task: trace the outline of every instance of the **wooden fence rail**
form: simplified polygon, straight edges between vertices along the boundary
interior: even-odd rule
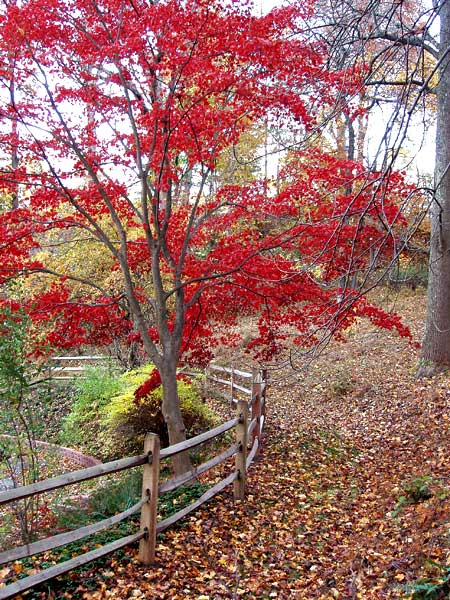
[[[146,453],[138,456],[125,458],[101,464],[71,472],[50,479],[44,480],[28,485],[15,488],[0,494],[0,505],[6,503],[33,496],[37,494],[54,490],[65,486],[121,471],[137,466],[143,465],[148,462],[150,458]]]
[[[143,454],[93,466],[29,485],[16,488],[0,494],[0,505],[15,501],[87,480],[143,465],[142,498],[135,505],[117,515],[83,527],[0,553],[0,564],[27,557],[71,543],[108,528],[141,510],[140,531],[0,588],[0,600],[5,600],[53,578],[133,543],[139,541],[139,559],[145,564],[151,564],[155,562],[156,535],[168,528],[233,483],[235,501],[244,501],[246,491],[246,473],[262,445],[262,433],[265,417],[266,371],[248,373],[234,368],[211,365],[210,369],[229,374],[230,380],[222,380],[208,375],[209,380],[229,386],[231,390],[231,401],[236,407],[236,417],[206,432],[185,441],[160,450],[159,436],[149,433],[145,438]],[[162,494],[174,490],[198,477],[203,473],[235,456],[234,470],[230,474],[207,490],[203,495],[189,505],[164,520],[157,521],[158,499]],[[235,430],[235,441],[225,450],[188,472],[159,483],[161,461],[177,454],[196,447],[233,429]],[[235,377],[250,379],[252,383],[250,388],[236,384]],[[238,399],[234,397],[235,390],[246,395],[248,399]]]
[[[84,376],[86,369],[95,365],[109,363],[112,361],[111,357],[103,355],[94,355],[92,356],[54,356],[50,358],[48,365],[48,375],[49,379],[57,381],[70,381]]]

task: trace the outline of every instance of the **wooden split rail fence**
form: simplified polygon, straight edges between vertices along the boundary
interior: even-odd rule
[[[98,356],[54,356],[50,358],[48,366],[48,376],[50,380],[57,381],[70,381],[79,378],[83,378],[87,368],[101,364],[105,365],[112,360],[109,356],[100,355]]]
[[[225,367],[211,363],[205,372],[206,380],[219,384],[229,390],[222,395],[226,398],[229,398],[231,404],[237,404],[239,396],[241,398],[251,397],[251,402],[257,404],[254,408],[254,414],[259,414],[259,420],[256,426],[260,431],[263,427],[265,418],[265,388],[267,380],[267,370],[254,370],[252,374],[240,370],[233,367]],[[250,378],[251,382],[251,388],[242,384]],[[226,374],[220,377],[214,374],[218,372]],[[229,375],[231,379],[224,379],[225,375]]]
[[[95,523],[0,553],[0,564],[18,560],[60,547],[95,534],[120,522],[137,512],[141,512],[139,531],[0,588],[0,600],[10,598],[42,583],[133,543],[139,541],[139,559],[145,564],[153,564],[155,560],[156,535],[169,527],[203,504],[232,483],[234,487],[234,500],[244,501],[245,497],[247,471],[261,447],[265,415],[266,375],[263,370],[252,374],[230,368],[211,365],[207,378],[211,381],[228,386],[232,392],[230,399],[235,406],[235,416],[217,427],[183,442],[161,449],[159,437],[149,432],[145,438],[143,454],[97,465],[10,490],[0,495],[0,505],[16,501],[77,483],[143,465],[142,498],[133,506],[121,513]],[[159,496],[182,486],[208,470],[223,463],[232,456],[235,456],[234,468],[229,475],[214,485],[195,501],[166,519],[158,521],[157,517]],[[235,433],[234,443],[225,450],[185,474],[160,482],[160,461],[194,448],[233,429]],[[249,381],[248,387],[236,382],[236,378]],[[237,391],[247,399],[237,399],[232,394]],[[225,373],[221,378],[211,375],[211,371]],[[228,373],[230,380],[223,379]]]

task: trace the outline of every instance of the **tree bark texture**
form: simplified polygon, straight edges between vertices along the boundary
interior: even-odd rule
[[[176,360],[174,365],[165,366],[160,369],[163,391],[162,410],[168,431],[170,446],[183,441],[186,439],[186,431],[181,412],[177,389],[176,366]],[[173,468],[175,475],[180,475],[192,469],[190,458],[188,452],[184,452],[173,456],[172,461]]]
[[[431,231],[426,326],[422,349],[421,362],[418,372],[419,377],[430,375],[450,366],[450,65],[450,1],[444,0],[440,9],[440,56],[439,81],[437,93],[436,156],[434,199],[431,208]]]

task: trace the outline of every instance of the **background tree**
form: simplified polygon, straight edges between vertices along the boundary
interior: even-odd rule
[[[450,193],[448,189],[450,151],[449,140],[449,68],[448,53],[450,45],[448,2],[444,1],[428,5],[417,3],[393,3],[373,2],[354,7],[347,3],[331,3],[324,12],[323,26],[331,35],[331,46],[339,56],[352,54],[363,64],[366,71],[365,84],[373,90],[371,95],[377,104],[389,102],[392,106],[385,133],[382,137],[380,146],[386,173],[398,163],[409,135],[413,132],[415,146],[420,148],[420,118],[423,131],[427,130],[434,119],[434,114],[430,119],[429,111],[436,111],[436,154],[434,183],[429,185],[426,181],[424,191],[428,197],[427,206],[422,201],[419,210],[412,209],[413,220],[403,239],[406,249],[412,236],[429,209],[431,221],[427,315],[419,375],[428,375],[450,365],[450,302],[448,292],[450,269],[448,246],[449,240]]]
[[[450,296],[448,292],[450,284],[450,139],[450,72],[449,61],[450,39],[450,4],[445,1],[436,6],[436,12],[440,18],[440,46],[438,58],[437,112],[436,131],[436,156],[435,177],[431,210],[431,221],[432,225],[430,243],[429,276],[426,326],[422,349],[422,364],[418,375],[426,375],[450,366]]]

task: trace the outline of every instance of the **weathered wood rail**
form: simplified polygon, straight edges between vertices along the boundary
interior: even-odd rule
[[[159,436],[149,433],[145,438],[143,455],[129,457],[68,473],[29,485],[16,488],[0,494],[1,505],[105,475],[115,473],[143,465],[142,498],[135,505],[119,514],[92,524],[9,550],[0,553],[0,564],[32,556],[76,541],[108,528],[141,511],[139,531],[0,588],[0,600],[5,600],[67,572],[133,543],[139,541],[139,559],[145,564],[153,564],[155,560],[156,535],[188,515],[233,482],[235,501],[245,501],[247,471],[261,447],[263,426],[265,419],[266,373],[262,371],[251,373],[211,364],[210,370],[231,375],[229,380],[207,374],[209,380],[229,387],[231,392],[230,399],[235,407],[235,416],[224,423],[195,437],[160,450]],[[234,467],[229,475],[214,485],[195,501],[164,520],[157,521],[158,498],[163,494],[176,489],[212,468],[225,462],[235,456]],[[234,443],[220,453],[185,474],[160,482],[161,461],[214,439],[233,429],[235,433]],[[245,386],[235,381],[237,377],[251,382]],[[246,399],[238,399],[233,396],[237,390]]]
[[[251,374],[233,367],[225,367],[211,363],[205,372],[206,380],[219,384],[229,390],[223,396],[228,399],[232,405],[236,405],[240,398],[246,398],[250,397],[250,402],[252,407],[251,418],[251,424],[252,442],[256,437],[260,438],[265,419],[265,400],[267,381],[267,370],[263,369],[259,370],[254,369]],[[220,377],[213,375],[214,372],[225,373]],[[250,387],[242,384],[250,379]],[[230,375],[230,379],[223,379],[226,375]]]
[[[61,381],[70,381],[80,377],[83,378],[87,368],[97,364],[104,364],[112,360],[109,356],[99,355],[95,355],[91,356],[56,356],[50,357],[48,365],[48,376],[50,380]]]

